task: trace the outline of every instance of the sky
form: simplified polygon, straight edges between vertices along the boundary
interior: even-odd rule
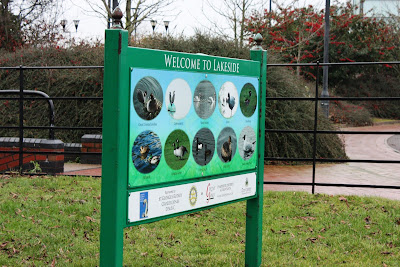
[[[153,18],[158,22],[154,32],[165,34],[165,29],[163,21],[167,20],[170,21],[169,28],[169,34],[176,35],[182,34],[188,36],[193,35],[196,28],[205,31],[212,26],[207,17],[214,21],[217,21],[221,28],[227,27],[226,22],[215,13],[207,4],[205,0],[175,0],[171,6],[169,12],[166,12],[164,16],[157,16]],[[66,35],[76,39],[95,39],[104,40],[104,31],[107,26],[106,20],[100,17],[91,11],[90,5],[86,1],[76,0],[65,1],[64,11],[61,19],[65,19],[68,21]],[[313,5],[319,8],[324,8],[325,0],[298,0],[297,6],[302,6]],[[150,21],[145,21],[138,27],[138,35],[144,34],[151,34],[152,30]],[[259,2],[258,7],[269,8],[269,0],[253,0]],[[73,20],[79,19],[78,31],[76,33]],[[209,0],[218,5],[222,4],[222,0]],[[272,2],[272,9],[277,7]],[[91,0],[97,1],[101,4],[101,0]],[[279,1],[283,3],[285,1]]]

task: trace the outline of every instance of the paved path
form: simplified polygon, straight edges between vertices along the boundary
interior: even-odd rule
[[[89,164],[68,163],[65,163],[64,166],[64,173],[60,173],[63,175],[73,175],[88,176],[92,176],[101,177],[101,165]]]
[[[330,183],[367,184],[400,186],[400,164],[381,164],[359,163],[349,163],[345,164],[321,164],[316,166],[316,182]],[[345,142],[346,152],[350,159],[400,160],[400,152],[395,149],[400,143],[398,136],[386,135],[343,135]],[[275,166],[267,165],[264,169],[264,181],[312,182],[312,166]],[[384,189],[349,188],[343,187],[316,187],[315,193],[340,194],[372,195],[396,199],[400,199],[400,190]],[[101,176],[101,165],[68,164],[65,164],[65,170],[64,174],[70,175]],[[346,130],[369,131],[400,131],[400,124],[392,124],[370,127],[345,128]],[[311,186],[264,185],[264,190],[287,191],[306,191],[311,192]]]
[[[384,164],[362,163],[348,163],[344,164],[321,164],[316,166],[316,182],[327,183],[370,184],[375,185],[385,185],[400,186],[400,164]],[[388,139],[394,141],[392,135],[343,135],[347,154],[349,158],[354,159],[396,160],[400,160],[400,152],[388,144]],[[264,181],[312,182],[312,166],[265,166],[264,171]],[[377,189],[334,187],[316,187],[315,193],[340,194],[371,195],[385,197],[400,200],[400,190],[386,189]],[[346,128],[346,130],[368,131],[400,131],[400,124],[374,126],[351,128]],[[287,191],[298,190],[311,192],[311,186],[264,185],[264,189],[267,190]]]

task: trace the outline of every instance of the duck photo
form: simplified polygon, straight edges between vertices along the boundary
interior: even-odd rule
[[[190,156],[190,143],[188,135],[182,130],[178,129],[171,132],[167,138],[166,142],[164,146],[164,154],[165,160],[167,164],[170,168],[174,170],[178,170],[184,167],[188,160]]]
[[[246,83],[243,87],[240,94],[240,108],[242,112],[245,117],[251,117],[254,113],[256,109],[257,105],[257,94],[254,86],[250,83]]]
[[[218,96],[218,102],[219,110],[222,116],[226,118],[230,118],[233,117],[236,112],[238,105],[238,93],[236,87],[233,83],[228,81],[223,84],[220,89]]]
[[[221,148],[221,158],[226,162],[231,161],[232,157],[232,144],[231,137],[229,136],[227,141],[223,143],[222,147]]]
[[[136,112],[139,117],[146,120],[151,120],[155,118],[160,112],[162,107],[163,99],[163,94],[161,86],[159,82],[154,78],[150,76],[146,76],[141,79],[136,83],[135,88],[133,94],[133,104]]]
[[[231,162],[236,152],[237,142],[236,134],[235,134],[234,130],[230,127],[226,127],[224,128],[223,128],[218,137],[217,142],[217,153],[221,161],[225,163],[230,162]]]
[[[136,138],[133,144],[132,151],[132,162],[135,167],[139,172],[144,174],[149,173],[155,170],[160,162],[161,157],[162,153],[162,148],[160,139],[157,134],[152,131],[147,130],[140,133]]]

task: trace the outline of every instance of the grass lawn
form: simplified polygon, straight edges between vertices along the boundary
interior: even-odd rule
[[[343,197],[293,192],[266,192],[264,199],[263,252],[263,266],[300,266],[345,264],[351,266],[398,266],[400,259],[400,202],[383,199],[352,196]],[[94,266],[98,264],[99,248],[100,199],[100,179],[84,177],[18,177],[0,176],[0,266]],[[136,227],[127,228],[124,233],[124,265],[131,266],[244,266],[245,232],[245,202],[239,203]]]
[[[391,122],[393,123],[398,121],[399,120],[389,119],[379,118],[373,117],[375,118],[372,118],[373,123],[387,123]]]

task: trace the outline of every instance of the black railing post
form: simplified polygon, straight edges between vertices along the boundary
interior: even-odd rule
[[[315,180],[316,160],[317,135],[318,115],[318,102],[319,98],[318,95],[319,75],[319,61],[317,61],[317,69],[316,67],[317,72],[316,76],[315,95],[315,103],[314,120],[313,139],[313,160],[312,179],[312,194],[316,193],[315,192]]]
[[[23,144],[24,128],[23,130],[24,125],[23,121],[24,117],[23,105],[24,95],[24,78],[23,67],[21,64],[19,68],[20,72],[19,79],[20,84],[19,97],[19,173],[22,174],[23,162]]]

